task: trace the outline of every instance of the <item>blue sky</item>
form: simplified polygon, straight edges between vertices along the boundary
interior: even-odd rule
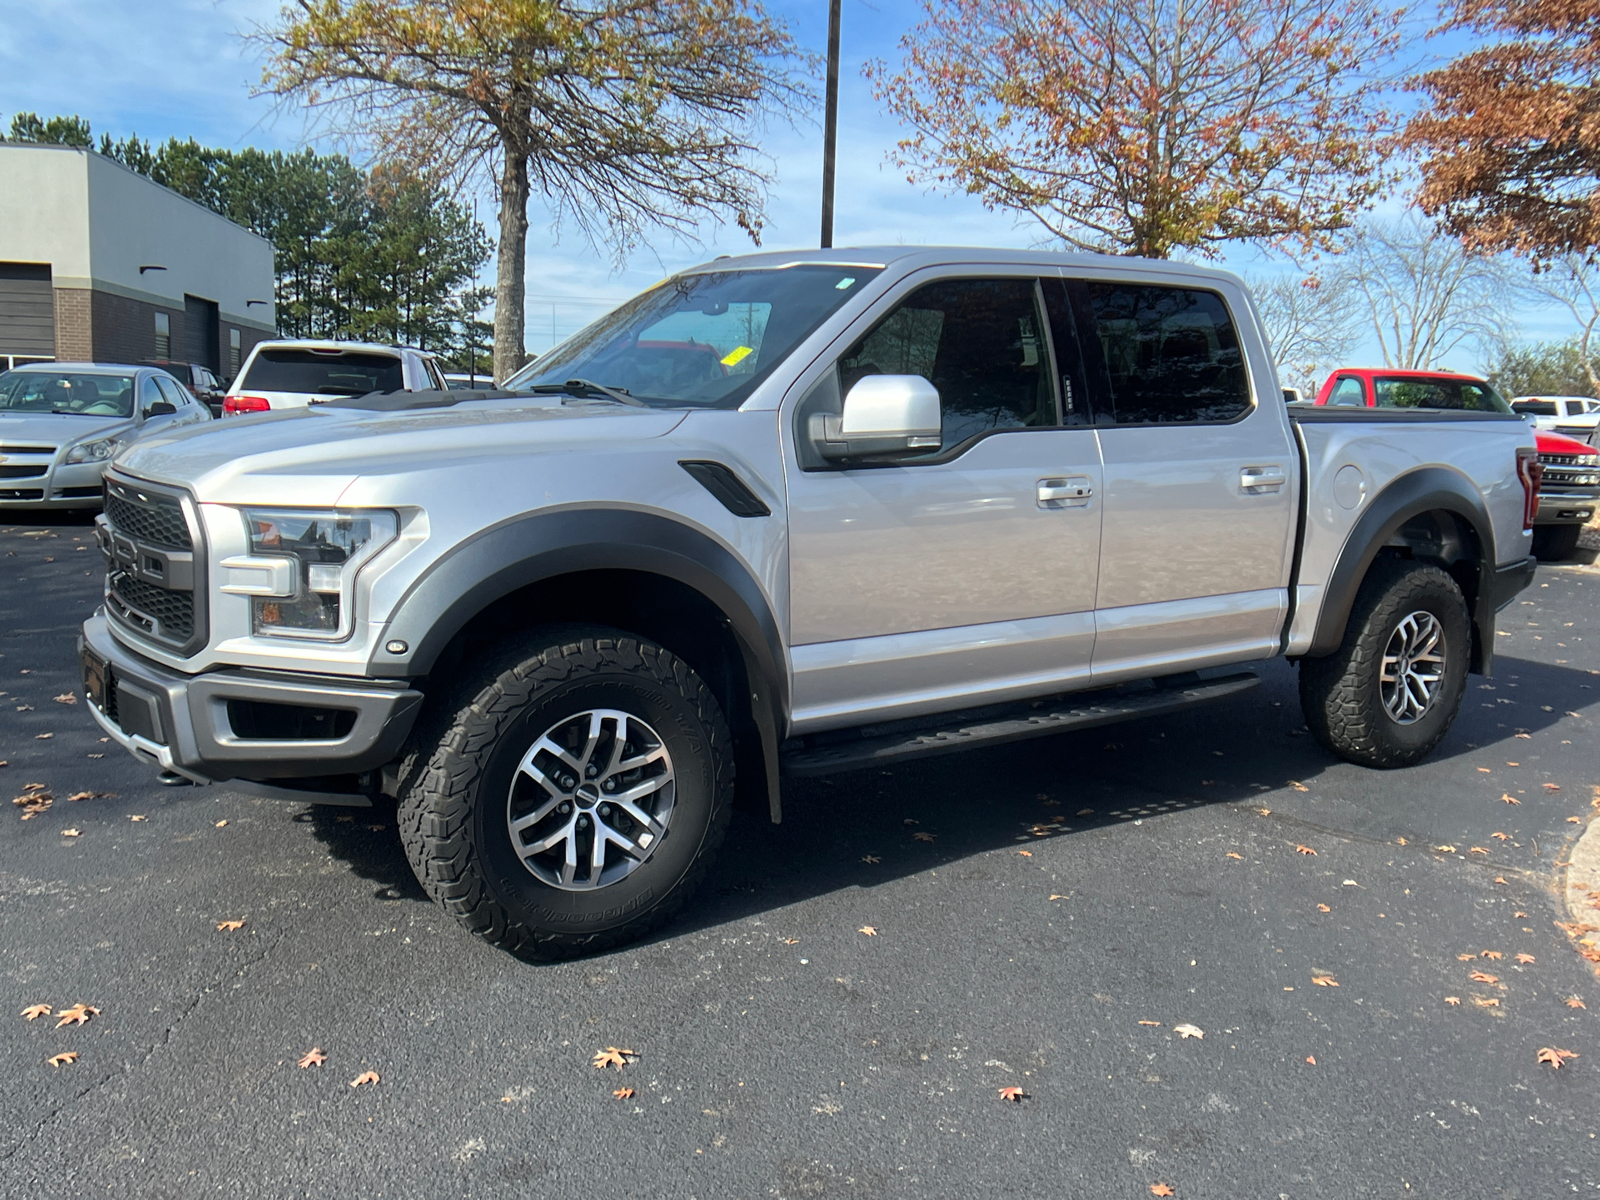
[[[193,137],[204,144],[288,149],[305,143],[309,129],[302,114],[249,94],[261,71],[257,51],[239,35],[275,16],[279,0],[0,0],[0,122],[8,123],[12,112],[77,113],[90,121],[97,134]],[[840,172],[837,190],[836,244],[910,243],[1025,246],[1041,244],[1039,227],[1008,214],[989,212],[971,198],[934,193],[910,183],[886,159],[901,131],[895,121],[882,113],[860,71],[863,61],[877,56],[896,61],[896,40],[919,16],[915,0],[843,0]],[[533,210],[528,269],[528,347],[538,352],[614,304],[673,270],[721,253],[739,253],[751,243],[736,227],[704,227],[699,246],[663,237],[616,268],[608,252],[590,247],[574,230],[553,231],[547,215]],[[769,197],[766,247],[816,245],[821,170],[820,127],[773,128],[764,143],[776,162],[777,183]],[[821,0],[771,0],[804,45],[820,51],[826,40],[826,4]],[[1561,337],[1568,333],[1553,313],[1529,311],[1524,318],[1525,337]],[[1246,248],[1226,256],[1225,264],[1244,271],[1281,270]],[[1418,57],[1457,48],[1419,38],[1411,40]],[[486,192],[478,201],[479,215],[492,215],[493,201]],[[1428,23],[1417,17],[1414,28],[1420,35]]]

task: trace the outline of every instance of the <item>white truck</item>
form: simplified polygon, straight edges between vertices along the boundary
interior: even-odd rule
[[[1041,253],[896,247],[724,258],[666,280],[571,338],[497,391],[389,391],[147,439],[119,456],[108,474],[99,537],[108,561],[104,608],[83,625],[82,656],[89,711],[112,738],[174,779],[225,782],[289,799],[349,805],[396,797],[404,848],[425,888],[475,933],[522,956],[559,956],[615,945],[667,920],[698,883],[722,837],[738,783],[780,819],[783,775],[840,771],[1154,714],[1239,693],[1257,682],[1248,664],[1283,655],[1297,661],[1307,725],[1329,752],[1378,768],[1414,764],[1445,737],[1471,673],[1490,671],[1496,612],[1529,582],[1538,468],[1531,429],[1512,412],[1374,411],[1286,405],[1251,297],[1234,275],[1175,263]]]

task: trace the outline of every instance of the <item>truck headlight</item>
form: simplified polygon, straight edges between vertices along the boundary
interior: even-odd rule
[[[393,511],[372,509],[314,510],[242,508],[251,548],[250,561],[276,569],[263,573],[284,582],[269,596],[252,587],[252,630],[257,635],[339,640],[350,633],[354,581],[362,566],[398,535],[398,518]]]
[[[63,460],[67,464],[77,464],[109,461],[121,446],[121,440],[117,437],[108,437],[81,443],[71,448]]]

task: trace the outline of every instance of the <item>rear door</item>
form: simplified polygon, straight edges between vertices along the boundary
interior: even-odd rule
[[[1044,693],[1089,675],[1094,639],[1093,611],[1100,535],[1099,452],[1093,428],[1061,423],[1057,378],[1080,375],[1079,365],[1054,361],[1037,271],[999,268],[976,277],[924,272],[892,291],[846,338],[844,349],[799,382],[800,401],[787,422],[794,450],[788,469],[791,652],[795,729],[802,732],[846,725],[862,719],[933,712],[958,704]],[[877,374],[920,374],[940,391],[944,435],[939,451],[889,465],[840,468],[809,452],[808,422],[814,414],[839,411],[840,399],[862,376]]]
[[[1092,380],[1091,397],[1103,460],[1104,502],[1093,677],[1104,682],[1270,656],[1276,652],[1285,616],[1298,502],[1298,456],[1271,372],[1253,380],[1250,363],[1265,354],[1241,292],[1234,292],[1253,349],[1248,355],[1229,296],[1213,288],[1112,279],[1068,279],[1067,284]]]

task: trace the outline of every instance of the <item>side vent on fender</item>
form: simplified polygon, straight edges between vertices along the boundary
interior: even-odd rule
[[[680,465],[715,498],[735,516],[743,518],[764,517],[772,514],[766,505],[733,470],[724,464],[714,461],[680,461]]]

